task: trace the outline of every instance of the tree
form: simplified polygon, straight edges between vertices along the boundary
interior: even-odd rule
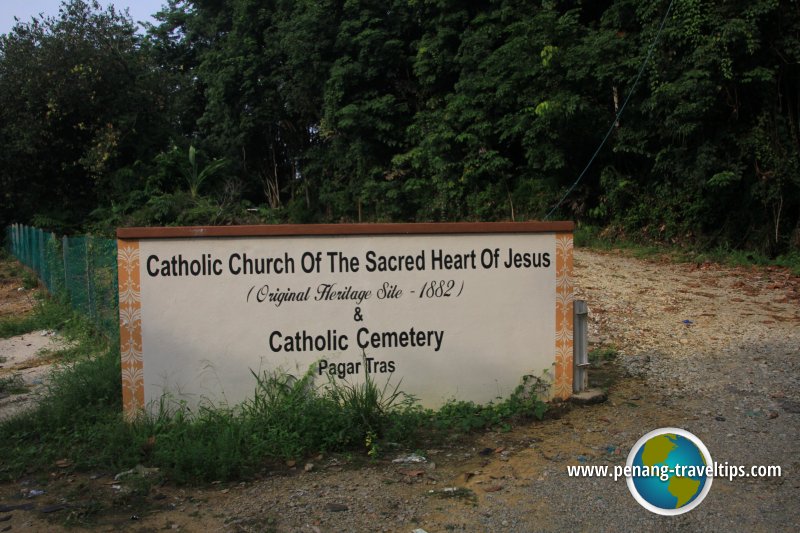
[[[718,3],[688,0],[677,3],[646,73],[644,84],[615,139],[613,164],[605,168],[599,205],[610,220],[630,229],[644,229],[649,237],[671,240],[701,239],[712,245],[756,247],[773,255],[787,250],[800,222],[800,147],[797,114],[800,92],[798,10],[790,5],[769,0],[743,3],[732,1]],[[617,0],[614,5],[617,18],[605,17],[604,24],[619,25],[625,11],[639,40],[639,62],[667,6]]]
[[[433,0],[170,0],[143,40],[126,17],[84,0],[71,0],[57,17],[19,25],[0,41],[0,180],[5,198],[0,210],[3,221],[32,219],[77,225],[95,206],[113,212],[106,227],[135,212],[137,223],[234,222],[256,216],[269,221],[485,220],[542,218],[568,190],[572,191],[554,216],[595,223],[651,239],[758,248],[773,255],[800,248],[800,13],[795,2],[724,0],[597,1]],[[196,186],[187,193],[181,174],[187,151],[196,155]],[[202,166],[211,166],[199,188]]]
[[[426,103],[417,114],[409,133],[413,141],[411,149],[395,159],[395,164],[406,173],[409,196],[420,196],[423,191],[432,191],[434,199],[420,205],[420,214],[425,218],[466,219],[524,219],[542,216],[558,185],[577,173],[580,160],[589,155],[589,134],[597,128],[605,108],[599,104],[587,69],[579,61],[580,44],[586,29],[579,24],[577,9],[561,11],[548,3],[541,6],[510,0],[471,6],[472,11],[445,6],[445,11],[429,25],[421,42],[415,67],[426,90]]]
[[[140,160],[149,160],[166,141],[163,116],[166,104],[158,74],[140,47],[141,42],[129,17],[110,7],[104,10],[96,1],[72,0],[62,4],[58,17],[34,18],[30,23],[18,23],[9,34],[0,37],[0,142],[3,148],[0,158],[0,181],[5,197],[1,214],[2,222],[16,221],[29,222],[35,214],[40,224],[63,229],[79,226],[98,204],[124,195],[138,185],[128,180],[116,179],[116,172]]]

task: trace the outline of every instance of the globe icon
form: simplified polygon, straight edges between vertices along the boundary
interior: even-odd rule
[[[713,478],[709,474],[708,466],[714,468],[708,450],[699,438],[687,431],[676,428],[661,428],[647,434],[638,441],[628,456],[627,467],[632,474],[627,479],[629,489],[636,500],[643,506],[653,512],[664,515],[675,515],[690,511],[702,501],[710,489]]]

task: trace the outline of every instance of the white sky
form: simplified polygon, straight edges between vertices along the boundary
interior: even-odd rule
[[[15,23],[14,16],[18,17],[23,22],[29,22],[32,16],[37,16],[41,13],[56,17],[62,0],[0,0],[0,34],[8,33]],[[101,5],[106,6],[112,3],[120,12],[127,8],[134,22],[145,21],[155,23],[151,15],[159,11],[166,0],[99,0]]]

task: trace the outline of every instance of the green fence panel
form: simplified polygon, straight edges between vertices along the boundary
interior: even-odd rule
[[[47,240],[46,249],[47,278],[43,277],[50,293],[54,295],[64,295],[66,288],[64,277],[63,255],[61,249],[61,241],[52,232]]]
[[[67,289],[68,297],[73,307],[85,315],[89,316],[89,303],[87,287],[86,256],[86,241],[85,237],[72,237],[67,239],[67,246],[65,250],[65,264]]]
[[[102,333],[112,340],[117,339],[119,334],[118,315],[117,244],[115,240],[91,236],[78,236],[58,238],[55,234],[24,225],[15,224],[6,228],[6,247],[18,260],[33,270],[51,294],[64,299],[77,311],[89,318]]]
[[[91,273],[89,280],[90,299],[94,313],[94,321],[98,326],[108,337],[113,339],[117,337],[119,333],[118,319],[119,315],[118,308],[117,246],[116,240],[93,238],[89,242],[88,252],[89,269]]]

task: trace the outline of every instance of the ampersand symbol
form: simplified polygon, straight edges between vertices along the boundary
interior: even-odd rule
[[[363,319],[362,313],[360,307],[355,307],[354,320],[355,321],[360,323]]]

